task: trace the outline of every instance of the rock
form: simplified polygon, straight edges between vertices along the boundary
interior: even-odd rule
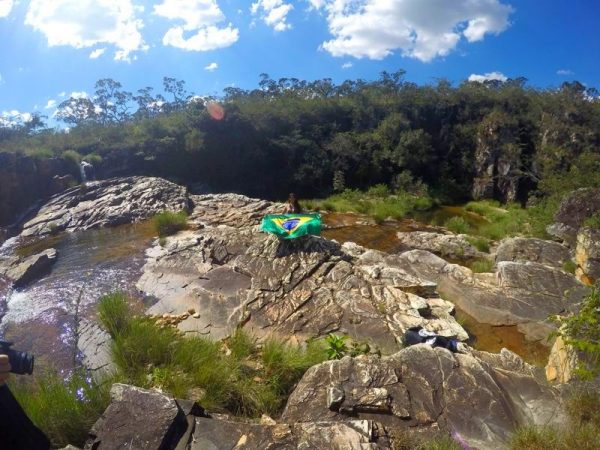
[[[551,234],[565,241],[572,246],[576,245],[577,235],[585,220],[600,210],[600,188],[583,188],[572,192],[562,201],[554,217],[555,223],[549,227],[547,231]]]
[[[158,392],[121,384],[114,384],[111,389],[111,403],[101,417],[93,426],[90,432],[90,438],[86,443],[85,449],[92,449],[96,450],[124,448],[153,449],[160,449],[175,448],[188,429],[186,415],[175,400]]]
[[[15,288],[20,288],[50,272],[52,265],[56,262],[57,256],[57,251],[51,248],[34,255],[25,258],[15,257],[4,258],[0,263],[0,274],[12,281]]]
[[[234,227],[245,227],[254,225],[258,225],[266,214],[274,214],[283,212],[283,205],[263,200],[259,200],[236,194],[213,194],[209,195],[192,195],[191,198],[194,206],[193,211],[189,218],[189,222],[200,222],[215,226],[222,225],[226,225]]]
[[[559,383],[567,383],[572,379],[578,362],[578,357],[574,349],[565,343],[561,336],[558,336],[554,342],[551,351],[548,362],[545,368],[546,377],[548,381],[555,381]]]
[[[590,290],[570,274],[556,268],[533,262],[522,262],[502,261],[497,264],[494,274],[476,274],[467,268],[455,264],[451,264],[431,253],[420,250],[414,250],[397,255],[384,256],[383,261],[387,266],[401,268],[418,279],[431,281],[437,283],[437,289],[443,298],[452,302],[479,322],[494,325],[516,325],[529,341],[537,341],[547,345],[546,337],[555,329],[555,325],[548,320],[549,316],[576,310],[579,302]]]
[[[309,423],[322,421],[348,423],[368,419],[389,434],[397,430],[412,430],[436,428],[458,434],[474,449],[504,448],[512,431],[520,425],[560,425],[565,418],[558,393],[546,385],[538,369],[525,363],[515,354],[506,350],[497,355],[474,351],[471,355],[453,354],[447,350],[420,344],[403,349],[390,357],[364,356],[325,362],[308,370],[290,397],[282,416],[284,422]],[[331,387],[344,392],[343,399],[331,408]]]
[[[508,261],[515,261],[524,262],[529,261],[559,268],[562,268],[563,264],[570,259],[570,253],[567,247],[556,242],[533,238],[513,237],[515,238],[507,238],[501,241],[496,250],[495,262]]]
[[[77,349],[83,354],[83,365],[92,373],[94,377],[100,380],[105,379],[116,372],[117,368],[112,359],[112,349],[111,351],[112,341],[110,335],[95,323],[91,321],[83,319],[80,324],[78,335]]]
[[[50,199],[39,211],[36,217],[24,224],[21,236],[42,236],[61,231],[76,231],[135,222],[149,217],[164,210],[175,211],[187,209],[188,201],[185,188],[160,178],[142,177],[130,177],[128,178],[117,178],[90,183],[70,189]]]
[[[429,251],[442,257],[454,260],[468,260],[486,257],[485,253],[479,251],[467,241],[467,235],[461,234],[444,234],[432,232],[416,231],[412,232],[398,232],[397,236],[400,242],[411,248]]]
[[[577,274],[580,280],[586,284],[593,285],[596,280],[600,279],[600,229],[595,229],[588,227],[582,227],[577,235],[577,242],[576,246],[575,257],[578,267]]]
[[[340,245],[334,241],[312,236],[282,242],[272,235],[257,232],[256,220],[233,220],[235,226],[211,225],[215,212],[227,216],[241,204],[248,210],[261,210],[265,202],[228,195],[203,196],[201,209],[195,209],[191,215],[206,224],[205,228],[183,232],[171,238],[165,247],[155,246],[147,252],[148,258],[137,286],[141,290],[157,298],[158,302],[148,310],[148,314],[179,314],[193,309],[199,317],[191,316],[177,325],[181,331],[207,335],[220,340],[241,325],[259,338],[275,335],[297,342],[334,332],[350,335],[355,340],[367,340],[383,349],[395,351],[406,329],[411,326],[421,325],[446,336],[455,335],[466,340],[467,334],[451,315],[452,308],[442,301],[430,305],[429,300],[437,298],[435,283],[418,278],[402,268],[385,265],[382,252],[368,251],[354,244]],[[205,220],[202,211],[209,211],[210,220]]]

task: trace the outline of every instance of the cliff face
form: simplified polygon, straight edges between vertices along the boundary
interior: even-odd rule
[[[0,153],[0,226],[11,224],[16,220],[37,202],[63,190],[75,181],[70,167],[66,161],[58,158],[45,159],[11,153]]]

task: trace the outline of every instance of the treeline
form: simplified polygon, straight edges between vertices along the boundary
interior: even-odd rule
[[[304,197],[324,196],[346,188],[363,188],[380,183],[404,190],[425,186],[445,202],[470,199],[475,177],[511,177],[519,182],[518,200],[548,195],[582,185],[600,184],[600,102],[597,91],[578,82],[567,82],[555,89],[537,89],[528,87],[524,78],[479,83],[466,81],[456,86],[443,79],[432,85],[420,86],[404,80],[404,70],[393,73],[383,72],[377,81],[348,80],[338,85],[327,79],[310,82],[293,78],[274,80],[262,73],[257,89],[226,88],[221,98],[198,97],[187,91],[184,81],[164,77],[163,95],[146,86],[134,94],[123,90],[119,82],[107,78],[96,82],[94,96],[71,98],[60,104],[55,116],[69,127],[68,131],[46,128],[42,117],[35,114],[30,122],[0,129],[0,151],[24,152],[42,157],[59,156],[92,158],[101,168],[127,160],[129,170],[164,176],[181,182],[202,183],[214,191],[231,191],[269,198],[281,197],[294,190]],[[212,119],[205,104],[217,100],[226,111],[223,120]],[[488,194],[502,198],[501,191]]]

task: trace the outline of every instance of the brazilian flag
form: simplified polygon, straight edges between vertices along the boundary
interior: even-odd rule
[[[274,234],[282,239],[293,239],[308,234],[315,235],[319,235],[321,230],[321,218],[320,214],[271,214],[264,217],[261,224],[260,230]]]

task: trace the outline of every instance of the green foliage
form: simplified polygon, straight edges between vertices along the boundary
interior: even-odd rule
[[[465,239],[478,250],[482,252],[489,253],[490,249],[490,240],[484,237],[474,236],[469,236]]]
[[[22,407],[33,423],[41,429],[51,441],[53,448],[63,447],[70,444],[82,447],[88,435],[88,431],[108,405],[110,401],[109,391],[110,383],[98,384],[83,372],[76,372],[65,379],[56,372],[48,372],[41,374],[37,374],[33,380],[15,379],[15,383],[10,385],[11,390]]]
[[[159,235],[162,238],[176,233],[187,228],[187,212],[183,211],[177,212],[165,211],[158,214],[153,217],[153,224],[156,231]]]
[[[459,234],[465,234],[469,232],[471,228],[468,222],[464,218],[459,216],[456,216],[449,219],[444,223],[444,227],[453,232]]]
[[[173,327],[159,324],[150,317],[134,317],[129,310],[122,307],[128,303],[122,296],[119,301],[103,299],[100,305],[102,323],[111,327],[113,337],[113,357],[119,369],[119,375],[128,382],[146,388],[159,388],[178,397],[198,400],[208,409],[255,417],[263,413],[274,414],[280,411],[295,385],[308,368],[326,359],[325,345],[318,341],[309,342],[304,349],[271,339],[259,345],[255,339],[239,328],[224,344],[198,337],[184,337]]]
[[[537,450],[560,449],[560,435],[558,430],[550,426],[545,427],[525,426],[517,429],[511,438],[509,445],[510,450]]]
[[[84,156],[83,159],[84,160],[89,163],[93,165],[97,165],[101,163],[102,162],[102,158],[99,154],[95,153],[91,153],[89,154]]]
[[[574,261],[570,260],[566,260],[563,264],[562,269],[566,272],[573,274],[575,274],[577,268],[577,264]]]
[[[471,265],[471,270],[475,273],[487,273],[492,272],[494,266],[494,262],[492,260],[488,259],[482,259],[484,260],[480,260],[474,261]]]
[[[600,229],[600,212],[597,212],[585,220],[583,224],[584,226],[597,229]]]
[[[38,148],[31,152],[30,155],[41,159],[51,158],[55,156],[53,151],[47,148]]]
[[[577,375],[584,379],[590,379],[596,376],[600,375],[600,291],[597,287],[593,287],[591,292],[582,302],[580,311],[576,314],[560,319],[561,325],[558,332],[564,339],[566,343],[572,346],[576,351],[581,352],[583,356],[580,360],[579,365],[576,371]]]
[[[76,151],[74,150],[66,150],[61,154],[61,158],[69,162],[73,165],[78,166],[80,163],[82,159],[81,155]]]
[[[97,306],[98,312],[98,317],[100,322],[113,339],[118,337],[120,332],[127,330],[131,319],[131,315],[125,294],[121,292],[116,292],[104,296],[100,298]]]
[[[339,336],[334,334],[330,334],[324,339],[327,344],[327,353],[328,359],[340,359],[347,354],[348,348],[346,344],[347,336]]]

